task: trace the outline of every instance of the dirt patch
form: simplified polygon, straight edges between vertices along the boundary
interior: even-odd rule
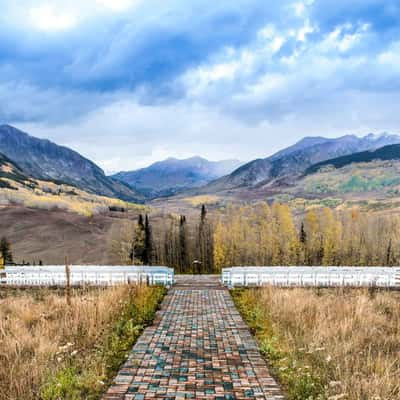
[[[135,219],[137,216],[125,213],[122,217],[121,213],[111,213],[87,217],[59,210],[50,211],[33,209],[17,206],[19,207],[8,207],[0,209],[0,217],[1,235],[6,236],[11,243],[14,257],[17,262],[25,261],[32,263],[41,261],[46,264],[64,264],[65,255],[69,257],[71,263],[78,264],[113,264],[118,262],[110,252],[111,233],[126,219]]]

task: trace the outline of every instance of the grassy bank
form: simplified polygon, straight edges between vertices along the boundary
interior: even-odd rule
[[[273,373],[285,388],[289,400],[323,399],[336,400],[394,400],[400,398],[400,318],[400,293],[390,292],[369,292],[365,290],[323,290],[264,288],[248,290],[236,290],[232,292],[234,300],[240,311],[254,333]]]
[[[126,286],[103,289],[78,290],[73,293],[70,307],[62,293],[48,290],[17,292],[11,292],[0,300],[0,400],[35,399],[56,400],[98,399],[112,379],[125,359],[128,351],[144,329],[152,320],[156,310],[165,293],[165,289],[157,287],[130,287]]]

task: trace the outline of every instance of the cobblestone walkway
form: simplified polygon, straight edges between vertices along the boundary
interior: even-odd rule
[[[194,289],[189,289],[184,285],[171,290],[165,299],[153,326],[147,328],[134,347],[127,361],[117,376],[115,383],[104,397],[104,400],[117,400],[162,398],[167,399],[268,399],[273,400],[284,399],[274,379],[270,377],[267,367],[258,350],[256,344],[243,320],[235,307],[228,291],[214,288],[201,289],[201,283],[197,282]]]

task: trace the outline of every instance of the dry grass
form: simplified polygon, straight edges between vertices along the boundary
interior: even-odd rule
[[[47,290],[13,293],[0,300],[0,400],[50,398],[91,398],[90,393],[100,393],[110,373],[108,362],[104,352],[117,351],[110,347],[109,339],[114,335],[117,324],[121,331],[126,321],[144,325],[148,313],[153,312],[157,301],[152,303],[149,299],[155,297],[157,288],[137,287],[116,287],[105,289],[92,289],[88,291],[79,291],[74,293],[71,307],[67,307],[65,297],[61,294]],[[73,384],[56,382],[53,378],[66,369],[74,374],[84,369],[84,374],[78,378],[86,381],[78,383],[77,378],[73,376]],[[78,386],[84,386],[88,397],[81,397],[82,391]],[[136,330],[136,337],[140,332],[142,325],[129,327]],[[73,393],[69,393],[69,386],[74,386]],[[136,310],[136,315],[128,315],[132,310]],[[64,395],[56,394],[58,390],[62,390]],[[51,385],[59,386],[56,391]],[[128,317],[121,321],[123,315]],[[147,305],[153,309],[146,309]],[[67,387],[61,389],[62,384]]]
[[[197,207],[203,205],[213,205],[217,204],[220,200],[221,199],[217,196],[213,195],[197,195],[199,196],[195,196],[184,198],[183,200],[187,203],[194,207]]]
[[[139,212],[145,212],[149,208],[133,203],[127,202],[117,199],[93,194],[65,184],[56,184],[52,182],[36,180],[36,186],[32,187],[10,180],[6,180],[9,184],[17,190],[5,188],[0,189],[0,206],[6,206],[16,204],[44,210],[63,210],[89,217],[95,215],[106,212],[112,207],[116,207]]]
[[[400,398],[400,294],[393,292],[382,292],[372,293],[365,290],[318,290],[266,288],[259,290],[245,291],[234,296],[247,320],[254,329],[267,356],[271,355],[271,362],[278,376],[287,384],[291,399],[305,399],[309,398],[358,400],[362,399],[393,400]],[[305,377],[307,381],[301,388],[297,381]],[[292,371],[293,377],[288,376],[288,369]],[[307,397],[310,392],[314,397]],[[303,390],[304,395],[298,395]],[[292,388],[297,385],[297,389]]]

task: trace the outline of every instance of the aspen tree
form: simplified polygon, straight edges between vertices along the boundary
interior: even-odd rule
[[[334,265],[337,261],[337,248],[339,244],[339,240],[340,228],[338,223],[335,219],[332,210],[329,208],[324,208],[322,215],[323,215],[323,231],[322,235],[323,239],[323,256],[322,263],[325,265]]]
[[[263,202],[260,207],[260,226],[259,239],[260,261],[261,265],[270,265],[272,262],[272,248],[271,250],[272,242],[272,229],[271,212],[270,208],[267,203]]]
[[[322,245],[321,240],[321,236],[319,230],[319,224],[317,215],[314,210],[309,210],[306,215],[304,221],[304,230],[306,234],[307,240],[305,246],[305,260],[308,265],[317,265],[321,263],[321,249]]]
[[[226,260],[227,256],[227,250],[225,234],[226,230],[221,221],[219,221],[214,231],[214,263],[216,272],[220,272],[223,267],[227,266]]]
[[[271,230],[272,235],[271,238],[271,260],[272,265],[278,265],[282,264],[282,257],[280,245],[279,235],[281,227],[280,228],[279,208],[279,204],[275,203],[272,206]]]

